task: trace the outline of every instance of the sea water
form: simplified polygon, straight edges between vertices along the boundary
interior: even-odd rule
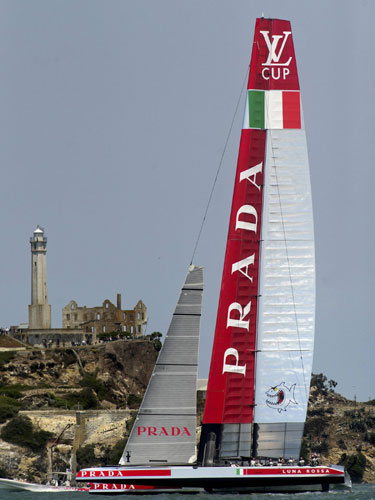
[[[354,485],[351,491],[341,490],[332,491],[327,493],[320,492],[308,493],[282,494],[229,494],[184,494],[182,495],[177,493],[169,494],[139,495],[91,495],[87,492],[74,491],[70,492],[45,492],[41,493],[22,491],[14,491],[12,492],[0,491],[0,500],[48,500],[52,498],[55,500],[78,500],[113,499],[118,498],[123,500],[133,498],[136,500],[175,500],[179,499],[184,500],[237,500],[248,497],[252,500],[355,500],[375,500],[375,485],[362,484],[360,485]]]

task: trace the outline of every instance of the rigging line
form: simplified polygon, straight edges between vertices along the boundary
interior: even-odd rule
[[[248,77],[249,69],[249,65],[247,67],[245,75],[235,109],[231,123],[228,132],[227,136],[222,153],[216,173],[212,187],[204,214],[203,218],[193,252],[191,259],[190,265],[192,264],[194,259],[195,255],[200,239],[203,228],[207,215],[216,184],[219,175],[226,150],[228,143],[232,130],[234,122],[242,96],[243,90]]]
[[[303,360],[301,344],[297,314],[295,300],[293,283],[289,256],[284,219],[281,200],[280,189],[277,170],[272,137],[272,129],[269,129],[270,142],[272,153],[272,161],[275,173],[278,198],[279,203],[281,220],[283,231],[286,256],[288,266],[288,270],[291,289],[293,305],[299,349],[302,368],[303,378],[305,390],[306,399],[308,400],[308,394],[305,373],[304,361]],[[266,105],[266,114],[269,119],[269,111]]]

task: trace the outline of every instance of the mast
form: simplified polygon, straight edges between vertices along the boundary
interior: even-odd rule
[[[283,441],[292,433],[296,441],[295,427],[296,417],[300,424],[303,411],[296,411],[293,396],[302,387],[308,395],[313,329],[313,312],[310,307],[304,319],[308,324],[307,341],[300,327],[296,327],[303,308],[299,310],[295,299],[315,304],[314,288],[310,279],[313,274],[312,215],[307,156],[300,101],[299,86],[290,22],[263,18],[256,21],[243,126],[241,136],[214,340],[198,461],[207,465],[227,458],[245,458],[258,454],[274,456],[267,443],[270,429],[267,425],[272,424],[271,432],[277,432],[281,423]],[[281,398],[288,399],[290,412],[267,404],[271,388]],[[299,285],[294,278],[298,257],[301,263]],[[297,257],[293,252],[295,245],[289,242],[301,238],[305,241],[298,245]],[[308,290],[303,290],[303,275],[309,280]],[[289,324],[283,324],[284,311],[288,316]],[[290,329],[291,313],[294,314],[294,327]],[[268,330],[270,316],[274,326]],[[279,456],[291,451],[289,446]],[[291,271],[291,256],[295,266]],[[297,368],[295,356],[300,358]],[[304,356],[305,348],[311,353]],[[290,373],[297,376],[287,378]],[[266,377],[272,371],[273,377]],[[299,197],[305,201],[298,203]],[[293,455],[297,447],[293,445]]]

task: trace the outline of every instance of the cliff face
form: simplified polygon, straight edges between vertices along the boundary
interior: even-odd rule
[[[115,463],[124,446],[135,412],[134,408],[141,400],[146,388],[158,354],[152,341],[117,341],[95,346],[88,346],[71,349],[31,350],[0,353],[0,418],[2,405],[8,405],[9,397],[18,405],[18,417],[30,419],[35,429],[52,433],[43,450],[35,452],[28,447],[11,444],[0,439],[0,476],[26,479],[30,481],[45,482],[51,471],[63,471],[74,466],[74,458],[81,455],[82,467],[87,461],[104,464]],[[9,419],[0,425],[0,431],[9,423]],[[116,449],[115,457],[111,452]]]
[[[313,376],[302,450],[305,454],[316,453],[320,455],[322,463],[341,464],[348,468],[354,480],[375,483],[375,401],[364,403],[360,403],[348,400],[335,392],[324,381],[325,377],[321,374]]]
[[[127,398],[131,394],[142,396],[145,390],[157,356],[157,352],[152,341],[116,341],[96,346],[90,346],[68,349],[27,350],[15,352],[12,358],[10,353],[6,353],[10,359],[0,361],[0,385],[16,385],[21,386],[22,395],[21,400],[25,409],[34,409],[49,406],[53,406],[49,400],[51,394],[63,397],[73,392],[81,390],[85,386],[84,377],[88,374],[104,386],[104,392],[97,402],[98,408],[105,407],[117,408],[126,407]]]
[[[64,472],[67,467],[75,469],[91,465],[107,465],[117,463],[122,452],[136,413],[136,409],[143,395],[157,357],[157,350],[151,341],[117,341],[97,346],[90,346],[64,350],[41,350],[19,351],[12,354],[0,352],[0,401],[4,394],[12,395],[21,406],[18,415],[30,419],[35,429],[50,432],[50,437],[40,451],[32,451],[30,447],[14,445],[0,439],[0,476],[26,479],[44,483],[53,469]],[[349,401],[333,391],[333,384],[328,383],[323,375],[313,376],[303,449],[305,456],[315,452],[320,455],[322,463],[344,463],[367,482],[375,482],[375,404]],[[198,394],[198,414],[203,412],[202,393]],[[0,432],[11,420],[8,416],[6,421],[0,425]],[[77,456],[78,466],[74,464]]]

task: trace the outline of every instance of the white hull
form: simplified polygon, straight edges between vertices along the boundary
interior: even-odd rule
[[[44,492],[49,492],[72,491],[86,491],[86,488],[79,488],[59,486],[52,486],[26,482],[17,480],[0,478],[0,491],[21,491]]]
[[[111,467],[94,468],[81,470],[77,476],[77,481],[83,481],[106,484],[113,489],[120,485],[151,486],[157,489],[171,488],[183,491],[187,488],[199,488],[209,491],[236,491],[240,492],[255,491],[263,492],[268,491],[304,491],[327,490],[332,484],[345,484],[345,474],[343,468],[338,466],[298,467],[289,466],[275,467],[252,467],[238,466],[212,467],[172,466],[156,468],[142,467],[137,468]]]

